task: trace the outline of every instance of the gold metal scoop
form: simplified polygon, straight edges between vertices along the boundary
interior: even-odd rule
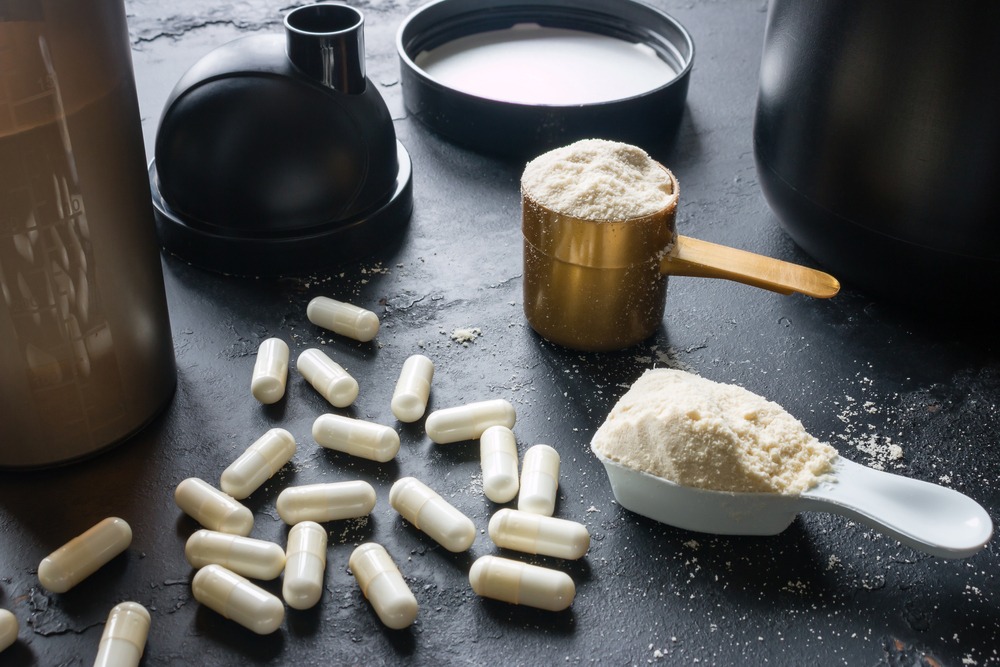
[[[675,220],[680,188],[673,174],[664,167],[673,185],[673,195],[666,207],[650,215],[622,221],[594,221],[554,212],[522,192],[522,228],[524,239],[524,311],[531,327],[546,339],[563,346],[586,351],[605,351],[622,349],[641,342],[653,334],[663,319],[668,275],[722,278],[784,294],[799,293],[818,298],[830,298],[839,292],[839,280],[826,273],[773,258],[676,234]]]

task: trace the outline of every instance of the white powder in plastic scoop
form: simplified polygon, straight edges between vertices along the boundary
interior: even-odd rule
[[[736,385],[718,383],[681,370],[655,369],[645,372],[618,401],[594,436],[592,446],[595,452],[626,467],[646,472],[682,485],[713,490],[739,492],[771,492],[796,495],[812,487],[829,471],[838,451],[830,445],[821,442],[807,432],[802,424],[779,405]]]
[[[672,201],[673,182],[665,168],[655,161],[642,149],[628,144],[600,139],[585,139],[543,154],[527,164],[522,175],[521,184],[522,193],[529,195],[531,199],[552,211],[578,218],[597,221],[623,221],[652,214],[663,209]]]

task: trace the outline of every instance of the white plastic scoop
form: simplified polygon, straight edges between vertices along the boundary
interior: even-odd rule
[[[654,520],[692,531],[730,535],[775,535],[788,527],[799,512],[818,511],[839,514],[867,525],[917,550],[943,558],[965,558],[981,550],[993,535],[993,524],[986,510],[972,499],[956,491],[934,484],[876,470],[839,457],[835,460],[830,479],[799,495],[716,491],[684,486],[644,472],[625,467],[597,454],[606,469],[616,500],[625,508]]]

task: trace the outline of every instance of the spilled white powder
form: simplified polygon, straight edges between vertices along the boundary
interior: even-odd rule
[[[663,209],[672,201],[673,183],[666,170],[639,147],[623,143],[598,139],[586,139],[550,151],[529,162],[523,172],[521,182],[522,193],[552,211],[582,219],[600,221],[621,221],[649,215]]]
[[[626,467],[646,472],[682,485],[713,490],[739,492],[774,492],[794,495],[811,488],[827,473],[838,454],[836,449],[810,435],[801,423],[779,405],[736,385],[718,383],[685,371],[673,369],[647,370],[619,400],[595,434],[591,445],[595,452]]]
[[[482,332],[479,328],[458,328],[451,331],[450,338],[456,342],[465,345],[473,341],[480,336]]]

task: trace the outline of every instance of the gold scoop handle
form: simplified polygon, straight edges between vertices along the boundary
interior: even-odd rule
[[[689,237],[678,235],[674,247],[661,261],[661,272],[665,275],[717,278],[730,280],[784,294],[800,293],[817,298],[830,298],[839,292],[840,284],[837,279],[826,273],[773,258]]]

